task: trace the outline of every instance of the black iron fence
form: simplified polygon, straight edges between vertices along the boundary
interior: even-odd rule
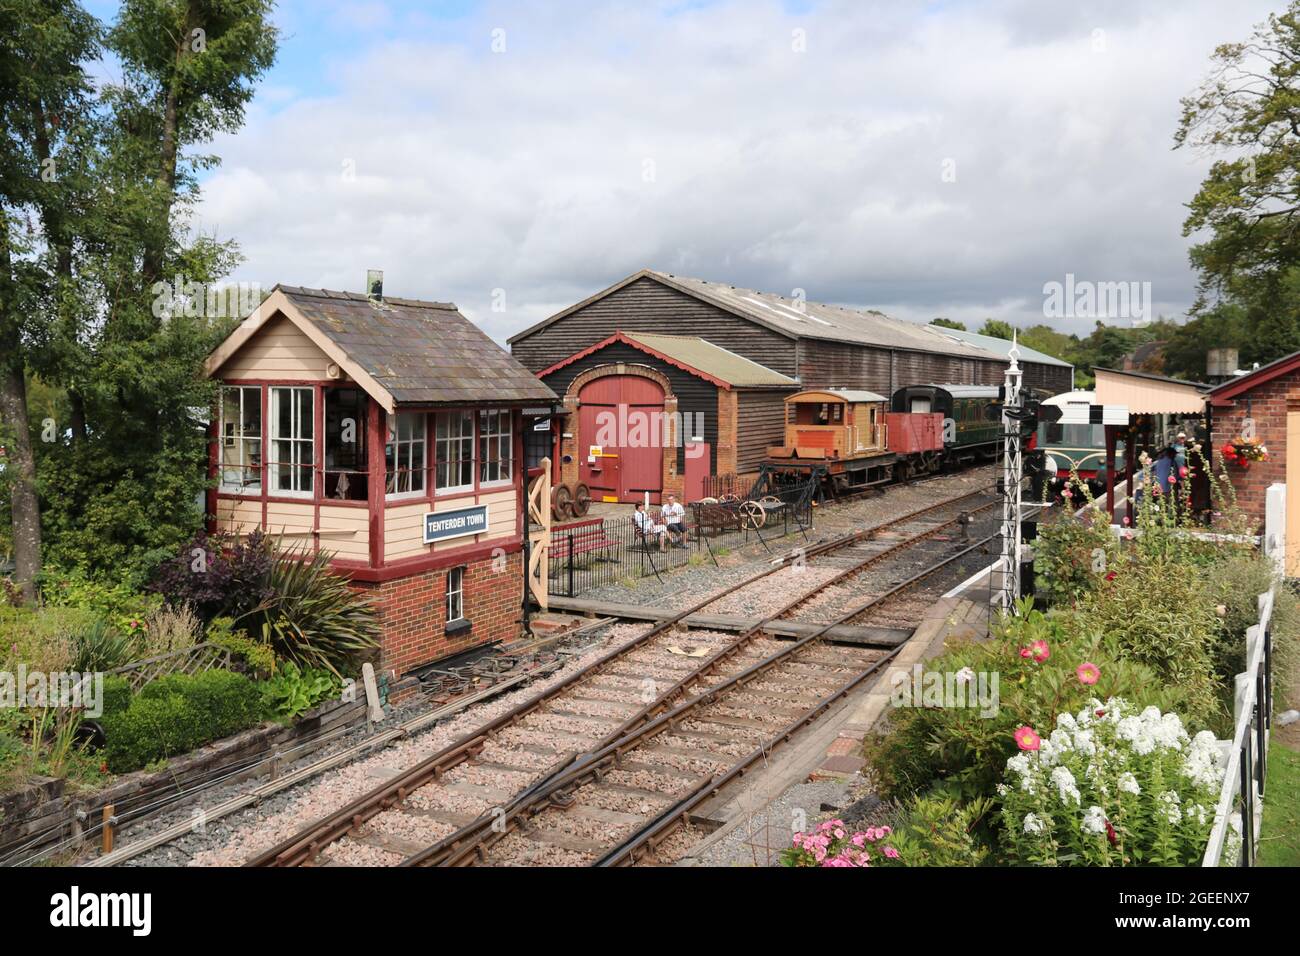
[[[549,557],[549,594],[573,598],[592,589],[662,575],[692,563],[717,563],[718,556],[728,550],[756,543],[771,551],[770,541],[794,534],[807,534],[812,528],[812,497],[802,485],[757,498],[739,498],[723,501],[705,500],[689,505],[681,527],[666,527],[654,508],[649,518],[639,522],[633,513],[589,517],[553,527]]]

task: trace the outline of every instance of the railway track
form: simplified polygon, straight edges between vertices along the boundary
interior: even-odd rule
[[[845,694],[893,652],[888,647],[841,649],[818,641],[830,624],[796,644],[765,637],[763,626],[794,614],[824,588],[835,586],[937,536],[998,502],[985,491],[979,491],[907,514],[878,526],[790,552],[723,595],[710,597],[660,623],[539,696],[514,709],[248,862],[253,866],[291,866],[346,862],[377,864],[462,862],[465,848],[489,846],[553,795],[556,782],[585,771],[608,752],[648,733],[657,734],[682,707],[698,708],[701,689],[733,688],[742,709],[754,703],[734,681],[772,672],[770,680],[782,684],[801,674],[820,692],[822,674],[860,675],[835,695]],[[767,587],[772,574],[810,569],[808,561],[819,561],[812,585],[739,636],[679,629],[682,620],[724,597],[734,600],[750,589]],[[787,717],[808,695],[778,690],[791,698],[768,704],[768,715],[754,727],[723,720],[734,740],[713,742],[728,751],[754,741],[758,753],[768,746],[761,729],[772,716]],[[631,787],[649,810],[655,807],[655,789]],[[700,771],[714,767],[706,747],[694,756]],[[667,759],[690,762],[692,754],[672,751]],[[842,655],[845,663],[835,664],[828,656]],[[689,739],[704,744],[709,736]]]

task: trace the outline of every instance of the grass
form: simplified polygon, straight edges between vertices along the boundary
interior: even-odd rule
[[[1276,867],[1300,867],[1300,754],[1275,741],[1270,744],[1268,755],[1268,770],[1258,865]]]

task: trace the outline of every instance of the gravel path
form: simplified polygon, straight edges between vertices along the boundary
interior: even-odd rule
[[[705,563],[687,566],[664,575],[662,582],[652,577],[640,579],[633,584],[618,583],[585,591],[580,596],[585,599],[678,609],[685,608],[710,596],[725,593],[781,555],[798,546],[808,546],[891,521],[906,513],[983,489],[992,489],[996,470],[990,465],[910,485],[887,486],[879,495],[818,507],[807,539],[798,533],[768,541],[772,554],[755,540],[718,558],[718,568],[706,558]],[[725,613],[762,614],[762,605],[755,603],[752,613],[743,600],[735,600]],[[746,593],[758,603],[762,593],[761,588]],[[810,571],[816,566],[814,562],[805,569]]]

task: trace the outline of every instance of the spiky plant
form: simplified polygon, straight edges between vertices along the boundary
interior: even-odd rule
[[[358,656],[378,645],[380,627],[373,605],[349,588],[345,579],[329,570],[330,554],[325,552],[308,553],[295,549],[277,548],[263,596],[254,607],[237,618],[236,625],[254,639],[270,644],[279,658],[291,661],[304,668],[324,668],[341,677]]]

